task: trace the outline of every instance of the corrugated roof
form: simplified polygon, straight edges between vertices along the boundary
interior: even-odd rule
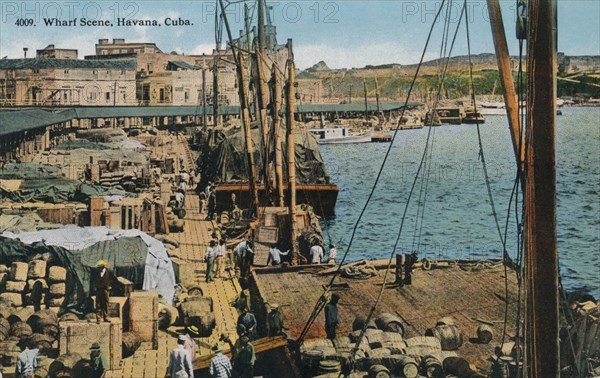
[[[20,132],[59,123],[68,121],[74,119],[75,113],[72,109],[55,112],[35,109],[37,110],[7,111],[0,111],[0,136],[8,135],[13,133]]]
[[[74,69],[79,68],[116,69],[135,69],[137,66],[136,60],[129,59],[107,60],[100,60],[60,59],[51,59],[33,58],[31,59],[4,59],[0,60],[0,69],[65,69],[70,68]]]
[[[352,104],[312,104],[298,105],[297,108],[299,113],[345,112],[365,112],[365,103],[354,103]],[[399,110],[405,106],[405,103],[401,103],[381,103],[379,108],[383,111]],[[373,103],[368,103],[367,108],[369,112],[377,111],[377,104]],[[423,103],[415,102],[410,102],[406,104],[408,107],[423,106]]]
[[[159,117],[184,116],[203,115],[202,106],[126,106],[124,107],[86,107],[74,108],[76,118],[80,118],[84,119],[88,118],[135,117]],[[221,106],[219,109],[221,115],[237,115],[240,111],[238,106]],[[207,105],[206,110],[206,115],[212,115],[213,108]]]

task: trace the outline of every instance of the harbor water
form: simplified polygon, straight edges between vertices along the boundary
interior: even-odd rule
[[[429,164],[424,167],[415,186],[402,228],[396,252],[418,251],[419,258],[446,259],[498,259],[502,257],[504,232],[507,221],[506,250],[514,260],[517,256],[517,232],[522,213],[520,203],[515,205],[516,196],[511,200],[516,167],[506,116],[489,116],[480,128],[490,186],[500,229],[499,234],[490,202],[479,153],[476,125],[445,125],[431,129],[432,148],[427,154]],[[557,217],[559,261],[563,284],[567,289],[584,291],[600,298],[600,108],[565,108],[558,118],[557,137]],[[349,251],[348,261],[388,258],[392,252],[401,226],[406,204],[419,165],[429,128],[399,131],[375,192],[357,229],[355,238]],[[332,179],[340,188],[335,217],[325,220],[323,227],[327,241],[335,241],[340,252],[346,251],[355,224],[371,190],[389,144],[364,143],[360,144],[322,145],[321,150]]]

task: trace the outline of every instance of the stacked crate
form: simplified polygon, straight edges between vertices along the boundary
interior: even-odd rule
[[[130,293],[129,300],[129,317],[130,331],[136,333],[140,338],[142,342],[148,342],[152,343],[152,349],[158,349],[158,292],[150,292],[140,291]]]

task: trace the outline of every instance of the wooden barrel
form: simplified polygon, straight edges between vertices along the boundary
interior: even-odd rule
[[[407,355],[400,355],[394,356],[395,362],[396,360],[396,365],[393,371],[395,373],[398,375],[403,376],[407,378],[414,378],[418,377],[419,373],[419,368],[417,363],[414,358]]]
[[[179,315],[178,310],[174,307],[166,304],[158,303],[158,325],[159,329],[164,330],[177,322]]]
[[[70,312],[69,312],[60,316],[60,322],[74,321],[78,321],[80,320],[78,315],[74,313]],[[94,315],[93,319],[95,319],[95,314],[92,315]]]
[[[34,312],[33,307],[22,307],[12,313],[7,319],[11,324],[17,322],[27,322],[27,321]]]
[[[397,316],[391,313],[381,313],[375,320],[377,327],[382,330],[388,332],[395,332],[404,335],[404,326],[402,323],[401,319]]]
[[[41,333],[48,336],[53,339],[57,339],[59,337],[60,331],[59,325],[56,323],[48,323],[50,324],[46,324],[41,327]]]
[[[413,357],[417,363],[417,364],[421,364],[422,360],[424,356],[435,356],[438,360],[442,359],[441,355],[441,351],[439,347],[428,346],[424,345],[418,345],[414,346],[407,347],[404,351],[407,355]]]
[[[142,342],[141,338],[135,333],[131,332],[127,332],[122,334],[122,358],[126,358],[132,356],[135,352],[140,346]]]
[[[13,308],[9,305],[5,303],[0,303],[0,318],[2,318],[6,319],[9,317],[13,310]]]
[[[72,370],[73,374],[73,377],[90,377],[92,376],[92,372],[91,361],[88,359],[81,359],[74,365]]]
[[[10,325],[9,321],[3,318],[0,318],[0,341],[3,341],[10,336]]]
[[[319,364],[323,358],[323,351],[316,349],[307,349],[302,352],[301,355],[303,367],[303,371],[308,372],[306,373],[315,372],[318,368]]]
[[[12,281],[21,281],[25,282],[27,280],[28,264],[23,262],[12,262],[9,276]]]
[[[187,301],[180,304],[183,320],[187,324],[188,319],[193,317],[198,316],[202,313],[208,313],[212,312],[211,307],[211,303],[208,301]]]
[[[27,337],[31,335],[33,333],[31,328],[27,323],[20,321],[19,321],[12,324],[10,330],[10,335],[18,338]]]
[[[340,361],[334,360],[321,360],[319,363],[319,371],[324,374],[337,372],[341,371],[341,365]]]
[[[452,374],[461,377],[468,377],[472,375],[472,371],[468,362],[464,358],[460,357],[448,357],[443,360],[443,368],[446,374]]]
[[[413,337],[405,340],[407,347],[418,346],[429,346],[437,348],[439,350],[441,350],[440,340],[438,338],[430,336],[416,336],[418,337]]]
[[[65,282],[66,280],[67,275],[67,271],[65,268],[58,266],[53,266],[48,269],[48,281],[53,283],[60,282]]]
[[[6,273],[10,272],[10,267],[8,267],[8,266],[4,264],[0,264],[0,273]]]
[[[72,377],[73,369],[78,362],[82,359],[81,355],[77,353],[69,353],[61,355],[50,365],[49,369],[49,373],[50,377]]]
[[[384,365],[375,364],[370,367],[368,371],[368,377],[371,378],[391,378],[391,376],[390,372],[387,367],[383,366]]]
[[[480,325],[477,329],[477,335],[480,343],[482,344],[486,344],[490,343],[493,338],[493,332],[492,328],[488,325],[482,324],[484,325]]]
[[[436,324],[436,326],[445,325],[455,325],[455,322],[453,318],[449,316],[445,317],[443,317],[438,320]]]
[[[187,302],[195,302],[200,304],[196,305],[197,306],[201,306],[202,311],[206,311],[210,312],[213,311],[213,299],[210,297],[204,297],[196,295],[191,295],[186,298],[184,303]]]
[[[18,341],[12,340],[0,341],[0,351],[1,361],[2,365],[7,367],[10,366],[15,366],[19,355],[21,351],[18,345]]]
[[[53,312],[47,309],[36,312],[30,316],[27,320],[27,322],[31,327],[34,332],[41,333],[42,327],[49,324],[58,324],[58,319],[57,315]]]
[[[443,378],[444,376],[443,366],[437,357],[429,355],[422,358],[422,368],[427,377],[432,378]]]
[[[34,333],[28,337],[26,342],[30,349],[39,349],[42,354],[47,354],[51,353],[53,343],[55,339],[47,335],[42,334],[38,333]]]
[[[367,352],[368,357],[372,359],[380,359],[384,357],[387,357],[391,355],[391,351],[389,349],[385,348],[379,348],[375,349],[372,349]]]
[[[442,350],[456,350],[462,345],[463,341],[462,334],[456,325],[441,325],[426,331],[426,336],[433,336],[440,340],[440,343]]]
[[[50,364],[54,361],[46,356],[38,354],[37,358],[37,366],[34,372],[34,377],[37,378],[45,378],[49,377],[49,370]]]

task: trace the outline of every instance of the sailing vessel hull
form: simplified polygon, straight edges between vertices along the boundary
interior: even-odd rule
[[[314,212],[318,215],[327,217],[335,215],[335,209],[339,188],[336,184],[296,184],[297,204],[307,204],[313,207]],[[251,205],[251,195],[248,183],[242,184],[219,184],[215,186],[218,212],[231,210],[231,195],[235,194],[238,207],[243,208],[249,208]],[[259,200],[262,205],[267,203],[266,189],[264,185],[259,185],[257,188]],[[288,186],[284,183],[284,194],[288,199]]]

